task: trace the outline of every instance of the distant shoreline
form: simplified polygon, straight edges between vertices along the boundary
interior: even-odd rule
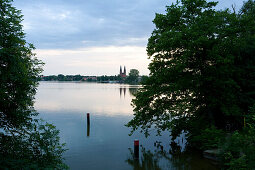
[[[54,82],[59,83],[63,82],[63,83],[67,82],[82,83],[92,83],[107,84],[116,84],[131,85],[137,86],[141,86],[143,85],[136,83],[138,84],[130,83],[123,82],[113,81],[100,81],[102,82],[98,81],[67,81],[51,80],[47,80],[49,81],[43,80],[39,80],[39,82]]]
[[[109,76],[105,75],[101,76],[91,76],[73,75],[67,75],[60,74],[56,75],[52,75],[46,76],[42,75],[39,77],[39,81],[50,81],[69,82],[90,82],[105,83],[109,83],[130,84],[139,85],[143,81],[149,77],[147,76],[139,76],[139,74],[133,75],[119,75]]]

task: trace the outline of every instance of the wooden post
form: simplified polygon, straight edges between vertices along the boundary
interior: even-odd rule
[[[91,114],[87,113],[87,137],[91,136],[90,135],[90,115]]]
[[[90,135],[90,126],[91,125],[87,124],[87,137],[91,136]]]
[[[135,139],[134,142],[134,157],[135,159],[139,159],[139,140]]]
[[[90,115],[91,114],[87,113],[87,125],[90,125]]]

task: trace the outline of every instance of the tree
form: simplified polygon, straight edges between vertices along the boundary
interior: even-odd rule
[[[127,82],[130,83],[138,83],[139,71],[136,69],[131,69],[127,78]]]
[[[136,98],[132,101],[134,108],[134,118],[127,124],[133,131],[141,127],[147,136],[150,128],[154,125],[159,132],[166,129],[171,130],[172,136],[175,137],[180,134],[183,130],[189,133],[188,138],[191,145],[194,137],[200,134],[201,130],[214,126],[219,129],[225,129],[226,125],[230,124],[232,130],[239,129],[243,126],[243,119],[248,113],[249,107],[255,103],[255,58],[254,54],[255,46],[255,23],[254,19],[255,11],[255,5],[254,1],[250,0],[244,4],[243,8],[237,13],[228,9],[218,11],[214,8],[218,2],[208,2],[205,0],[182,0],[167,7],[166,14],[157,14],[153,21],[156,27],[148,41],[147,52],[152,61],[149,65],[150,75],[144,87],[136,94]]]
[[[0,28],[0,73],[0,104],[0,114],[1,112],[0,121],[0,128],[11,128],[18,127],[22,125],[27,123],[31,116],[33,116],[37,114],[31,106],[33,103],[34,95],[36,92],[37,81],[36,80],[39,74],[42,71],[41,66],[42,62],[33,57],[35,55],[32,51],[34,48],[32,44],[27,44],[25,40],[25,35],[23,32],[21,23],[22,19],[21,11],[16,9],[11,6],[11,0],[1,0],[0,13],[1,13]]]
[[[0,161],[1,169],[20,169],[21,167],[24,169],[69,169],[63,162],[62,154],[67,149],[64,149],[64,144],[61,144],[59,140],[59,132],[56,127],[51,124],[43,122],[39,120],[33,120],[33,122],[30,126],[24,127],[21,129],[9,129],[5,130],[5,133],[0,133]]]
[[[58,76],[57,80],[58,78],[58,81],[65,81],[65,76],[62,74],[58,74],[57,78]]]
[[[145,82],[147,81],[148,77],[149,76],[143,75],[141,77],[141,84],[147,84]]]
[[[26,42],[21,23],[22,19],[21,11],[12,6],[12,0],[0,0],[0,83],[0,153],[0,160],[1,168],[6,169],[14,169],[18,168],[31,169],[45,168],[58,169],[67,168],[62,162],[62,158],[61,156],[65,149],[63,149],[63,145],[59,143],[58,131],[53,125],[40,123],[40,121],[34,118],[38,114],[33,107],[34,97],[38,83],[39,75],[42,70],[42,62],[36,58],[33,52],[34,46]]]

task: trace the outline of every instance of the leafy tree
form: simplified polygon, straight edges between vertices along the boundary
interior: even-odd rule
[[[159,131],[169,129],[174,137],[178,136],[183,130],[190,133],[188,136],[190,140],[202,132],[200,131],[213,126],[223,130],[230,124],[231,130],[240,129],[243,125],[243,119],[248,113],[248,108],[255,103],[255,58],[254,54],[255,46],[255,2],[251,0],[245,3],[241,10],[237,13],[228,9],[218,11],[214,8],[218,2],[208,2],[205,0],[182,0],[167,7],[166,14],[157,14],[153,22],[156,27],[148,41],[147,52],[152,61],[149,65],[150,75],[144,87],[136,94],[136,98],[132,101],[134,106],[135,117],[127,124],[133,131],[141,127],[147,136],[150,128],[154,125]]]
[[[57,77],[58,81],[65,81],[65,76],[63,74],[59,74]]]
[[[21,23],[22,19],[21,11],[16,9],[11,6],[11,0],[0,0],[0,11],[1,15],[0,26],[0,80],[0,104],[0,111],[1,115],[0,118],[0,128],[8,128],[18,127],[23,124],[27,123],[31,116],[33,116],[37,114],[31,106],[33,103],[34,95],[36,92],[37,81],[36,80],[39,74],[42,70],[40,66],[42,63],[33,56],[35,55],[32,51],[34,48],[32,44],[27,44],[25,40],[25,35],[23,32]]]
[[[74,81],[78,81],[82,80],[82,76],[80,75],[75,75],[73,78]]]
[[[42,70],[42,62],[36,58],[33,52],[34,46],[26,42],[24,33],[21,26],[22,18],[21,11],[12,6],[12,0],[0,0],[0,83],[0,161],[1,169],[36,169],[43,168],[60,169],[67,168],[65,164],[62,163],[63,146],[59,142],[58,132],[53,125],[40,123],[37,119],[33,118],[38,114],[34,109],[33,105],[34,101],[34,97],[38,83],[38,77]]]
[[[138,82],[139,72],[137,69],[131,69],[128,76],[126,81],[129,83],[137,83]]]
[[[141,77],[141,84],[143,84],[147,81],[148,77],[149,76],[143,75]]]

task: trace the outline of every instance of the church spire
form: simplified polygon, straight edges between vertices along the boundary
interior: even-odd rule
[[[126,67],[124,65],[124,75],[126,75]]]
[[[120,76],[122,73],[122,67],[120,65]]]

